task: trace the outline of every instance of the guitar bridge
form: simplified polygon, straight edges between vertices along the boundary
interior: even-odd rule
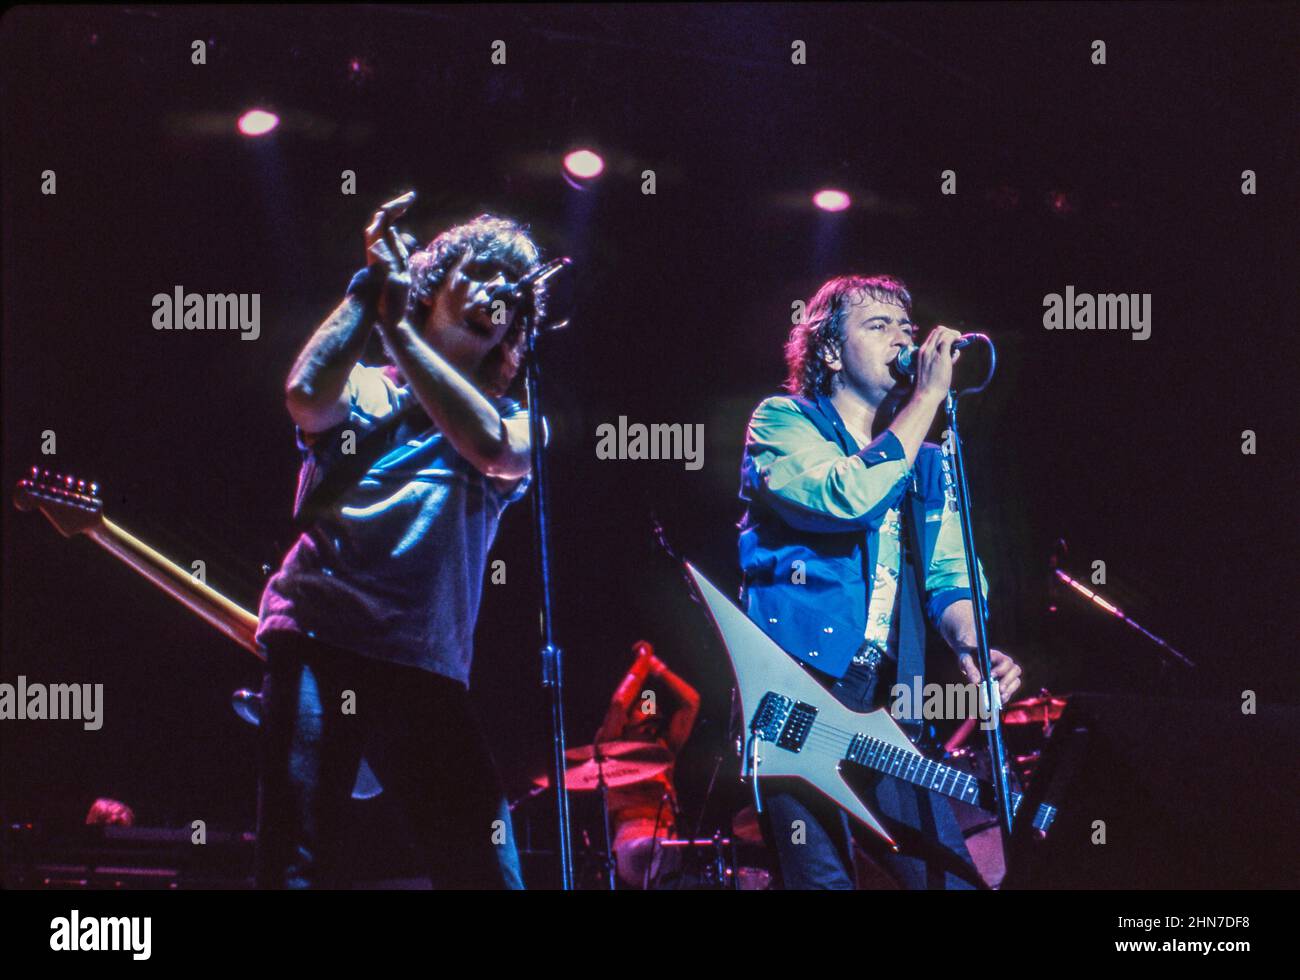
[[[797,753],[802,749],[818,710],[811,705],[769,691],[763,696],[749,729],[761,740],[775,743],[778,747]]]

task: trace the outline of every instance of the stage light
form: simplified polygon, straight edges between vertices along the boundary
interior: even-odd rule
[[[348,60],[347,73],[348,79],[352,84],[360,86],[369,81],[373,74],[373,68],[368,61],[360,57],[353,57]]]
[[[1060,191],[1051,191],[1047,196],[1048,205],[1052,213],[1061,217],[1068,217],[1077,212],[1078,208],[1077,198],[1068,192]]]
[[[238,129],[244,136],[255,137],[264,135],[275,129],[279,123],[279,117],[273,113],[260,109],[253,109],[246,112],[239,118]]]
[[[580,149],[568,153],[564,159],[564,168],[569,175],[581,181],[591,180],[597,177],[603,172],[605,164],[600,155],[589,149]]]
[[[844,210],[850,206],[851,200],[848,194],[842,191],[833,189],[824,189],[817,192],[813,197],[813,203],[820,209],[831,212],[836,212]]]

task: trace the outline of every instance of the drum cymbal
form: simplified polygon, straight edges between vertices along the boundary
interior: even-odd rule
[[[1067,703],[1066,699],[1048,696],[1022,700],[1009,705],[1004,709],[1003,722],[1010,725],[1041,724],[1059,719]]]
[[[634,758],[643,761],[656,761],[661,757],[671,764],[672,756],[668,749],[659,743],[639,741],[609,741],[599,743],[599,749],[602,755],[609,759]],[[585,745],[566,749],[565,758],[576,761],[584,761],[594,758],[596,745]]]
[[[605,758],[600,761],[591,759],[569,766],[565,773],[566,789],[573,791],[590,791],[598,789],[602,770],[605,784],[611,788],[634,784],[650,779],[666,770],[671,765],[672,757],[668,751],[658,746],[648,746],[660,751],[646,754],[651,758]],[[551,783],[550,773],[539,775],[533,783],[541,787],[549,787]]]
[[[566,750],[566,758],[576,762],[566,768],[566,788],[575,791],[590,791],[598,789],[602,767],[605,782],[608,787],[624,786],[650,779],[666,770],[673,763],[673,754],[660,743],[632,741],[611,741],[592,745],[579,746]],[[550,773],[536,777],[534,784],[541,787],[550,787]],[[594,757],[598,748],[601,756],[599,761]]]

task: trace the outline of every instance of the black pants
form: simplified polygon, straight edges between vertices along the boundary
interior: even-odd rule
[[[349,799],[362,752],[379,780],[417,830],[433,884],[439,888],[523,888],[510,814],[487,745],[470,707],[468,691],[455,681],[420,669],[377,661],[295,634],[277,634],[268,641],[268,668],[264,682],[256,881],[261,888],[347,887],[339,862]]]
[[[825,797],[803,784],[793,785],[771,780],[774,789],[764,793],[763,833],[777,856],[783,884],[786,889],[854,889],[856,882],[851,850],[852,838],[905,889],[965,889],[986,887],[974,868],[960,827],[945,797],[895,778],[862,770],[860,779],[849,777],[863,801],[900,845],[900,853],[893,852],[885,843]],[[876,708],[877,673],[865,667],[854,664],[840,681],[812,672],[840,703],[858,712]],[[880,670],[894,670],[887,662]]]

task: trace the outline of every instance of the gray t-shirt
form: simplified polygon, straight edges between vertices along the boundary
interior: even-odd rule
[[[391,436],[392,447],[297,540],[264,590],[260,603],[257,639],[262,642],[275,632],[297,632],[365,656],[428,670],[468,685],[472,656],[472,642],[489,550],[505,507],[525,494],[529,479],[505,481],[485,476],[457,452],[435,425],[417,432],[426,419],[402,422]],[[387,414],[404,409],[415,397],[407,387],[398,388],[385,369],[357,365],[350,374],[351,418],[320,434],[295,433],[302,458],[298,498],[341,459],[349,429],[358,445],[369,429]],[[495,400],[503,418],[526,417],[526,410],[508,398]]]

